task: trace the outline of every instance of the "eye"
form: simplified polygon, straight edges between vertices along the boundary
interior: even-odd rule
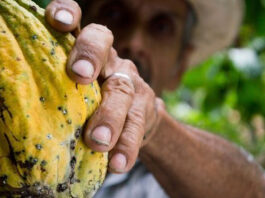
[[[126,12],[123,5],[119,2],[112,2],[114,3],[105,4],[100,10],[98,16],[99,21],[103,24],[107,25],[108,26],[121,26],[125,24],[128,17],[126,16]]]
[[[110,20],[117,20],[121,19],[123,13],[122,12],[120,8],[121,7],[115,6],[110,6],[106,8],[105,7],[104,13],[105,17],[109,19]]]
[[[158,16],[153,19],[150,24],[150,30],[154,35],[159,36],[168,36],[174,34],[175,30],[175,25],[173,20],[168,16],[167,16],[161,15],[163,16]]]

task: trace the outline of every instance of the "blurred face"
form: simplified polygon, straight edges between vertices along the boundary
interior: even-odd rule
[[[188,7],[184,0],[95,0],[83,14],[84,25],[88,23],[93,22],[105,25],[113,32],[115,40],[114,41],[114,47],[117,51],[120,57],[130,59],[136,64],[140,74],[144,79],[153,89],[159,95],[164,88],[169,88],[168,89],[176,87],[185,64],[179,62],[182,50],[181,49],[182,45],[181,45],[185,23],[188,11]]]

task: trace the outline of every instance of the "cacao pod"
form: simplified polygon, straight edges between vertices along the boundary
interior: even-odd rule
[[[0,0],[0,197],[76,197],[80,198],[87,197],[92,197],[103,181],[106,173],[107,165],[107,153],[97,153],[87,148],[82,141],[81,135],[82,127],[89,116],[95,111],[101,99],[99,87],[96,81],[86,86],[77,84],[70,80],[65,72],[66,68],[67,57],[75,41],[73,35],[56,32],[45,22],[43,10],[30,0]]]

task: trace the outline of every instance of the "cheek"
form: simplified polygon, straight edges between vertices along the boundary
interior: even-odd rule
[[[164,47],[166,48],[153,48],[151,57],[152,73],[152,87],[157,93],[161,93],[161,91],[167,87],[168,83],[172,81],[173,78],[175,78],[176,74],[177,63],[179,51],[178,52],[177,47],[168,48]]]
[[[157,76],[159,75],[163,75],[163,78],[167,78],[169,74],[172,75],[172,71],[173,72],[177,62],[178,58],[178,50],[177,50],[173,48],[168,49],[164,48],[159,48],[156,50],[155,51],[153,47],[152,54],[152,64],[154,65],[153,67],[157,74]]]

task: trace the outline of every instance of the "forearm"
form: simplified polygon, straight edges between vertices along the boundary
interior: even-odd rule
[[[164,111],[161,122],[156,133],[152,138],[147,145],[142,148],[140,155],[142,161],[154,175],[169,195],[171,197],[175,198],[179,197],[184,198],[204,198],[208,197],[223,198],[223,197],[230,198],[262,198],[265,194],[265,179],[261,168],[245,154],[235,146],[220,138],[211,134],[180,124],[175,121]]]

